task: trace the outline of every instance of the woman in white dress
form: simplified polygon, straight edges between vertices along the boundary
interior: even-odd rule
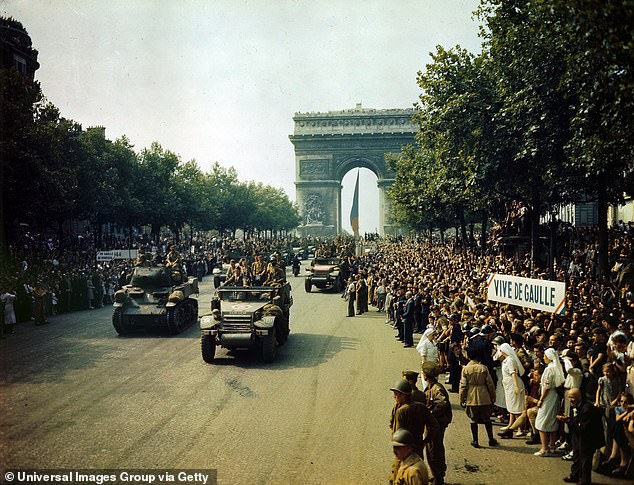
[[[565,379],[563,371],[557,351],[553,348],[549,348],[545,351],[544,358],[547,365],[541,379],[540,394],[540,398],[537,403],[538,411],[535,426],[540,433],[541,445],[541,449],[535,453],[535,456],[552,456],[558,427],[558,422],[555,418],[559,411],[560,400],[556,389],[563,384]]]
[[[509,413],[509,422],[508,426],[501,428],[498,434],[504,438],[512,438],[514,432],[510,428],[518,417],[525,409],[525,389],[523,383],[520,378],[524,372],[524,368],[514,349],[507,343],[502,343],[499,348],[499,358],[502,362],[501,369],[502,376],[501,381],[504,391],[506,408]]]
[[[424,332],[416,348],[421,356],[422,364],[426,362],[433,362],[434,364],[438,364],[439,358],[437,346],[435,340],[436,331],[433,327],[429,327]],[[425,390],[427,386],[427,382],[424,379],[422,371],[420,375],[422,385],[422,389]]]
[[[15,326],[16,322],[16,318],[14,308],[14,302],[16,298],[15,293],[8,290],[5,291],[3,290],[0,295],[0,299],[4,305],[4,324],[6,329],[8,333],[14,333]]]

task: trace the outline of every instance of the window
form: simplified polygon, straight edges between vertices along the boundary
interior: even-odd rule
[[[26,74],[26,69],[27,65],[26,63],[26,59],[14,53],[13,55],[14,63],[14,67],[20,72],[24,74]]]

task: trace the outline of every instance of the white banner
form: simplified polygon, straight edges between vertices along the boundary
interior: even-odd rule
[[[96,259],[98,262],[125,259],[136,259],[138,253],[138,249],[116,249],[118,250],[99,251],[97,252]]]
[[[501,274],[489,274],[487,281],[488,290],[487,295],[488,299],[494,301],[511,304],[522,307],[526,307],[560,315],[564,315],[565,305],[565,283],[547,280],[533,279]]]

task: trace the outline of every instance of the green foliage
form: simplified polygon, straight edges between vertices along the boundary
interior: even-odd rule
[[[60,116],[59,110],[50,103],[42,102],[38,83],[30,83],[16,71],[0,69],[0,92],[2,104],[0,127],[3,135],[0,141],[2,169],[2,197],[4,214],[11,214],[11,220],[58,227],[64,221],[73,218],[87,219],[98,225],[111,221],[125,226],[149,224],[157,235],[161,227],[170,226],[177,237],[185,224],[203,230],[234,231],[241,228],[247,231],[292,229],[300,223],[298,212],[282,190],[260,184],[239,181],[235,168],[226,168],[215,163],[209,173],[203,172],[194,160],[183,163],[178,155],[155,142],[137,154],[127,138],[123,137],[113,142],[106,138],[101,127],[82,130],[81,126]]]
[[[548,2],[537,0],[483,0],[476,13],[482,24],[483,52],[477,56],[460,48],[448,49],[439,46],[417,79],[421,92],[415,118],[419,126],[415,146],[406,147],[399,157],[388,162],[398,172],[392,193],[397,220],[412,227],[437,226],[469,212],[489,212],[509,200],[523,200],[530,208],[533,219],[561,204],[578,200],[580,195],[589,195],[611,203],[618,203],[625,193],[634,193],[634,139],[631,135],[634,117],[634,0],[555,0]]]

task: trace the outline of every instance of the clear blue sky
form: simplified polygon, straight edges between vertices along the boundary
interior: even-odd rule
[[[293,130],[292,115],[297,112],[351,109],[360,101],[367,108],[410,108],[417,98],[416,72],[423,69],[436,45],[450,47],[458,44],[474,52],[480,51],[477,22],[471,18],[478,0],[77,0],[0,0],[0,12],[23,23],[39,53],[40,68],[36,74],[46,96],[68,117],[86,126],[105,125],[110,140],[126,134],[138,150],[148,146],[154,139],[186,160],[195,159],[205,171],[215,162],[235,167],[243,180],[256,180],[282,188],[294,199],[294,152],[288,136]],[[362,174],[360,231],[373,231],[378,224],[378,203],[375,178]],[[354,177],[349,174],[344,181],[344,221],[347,221]]]

